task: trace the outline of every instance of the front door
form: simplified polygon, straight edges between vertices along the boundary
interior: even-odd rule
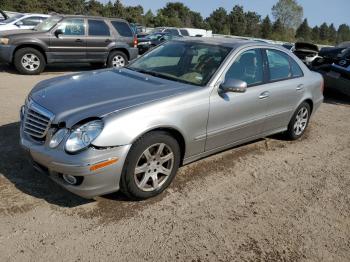
[[[50,39],[50,45],[49,49],[48,58],[52,62],[86,62],[86,31],[85,20],[82,18],[67,18],[60,22],[58,26],[54,29]],[[56,35],[55,32],[60,29],[63,34]]]
[[[248,87],[245,93],[234,93],[232,92],[220,93],[218,88],[215,87],[210,97],[210,109],[207,130],[207,134],[206,151],[232,144],[243,140],[249,138],[253,137],[262,132],[263,124],[265,117],[266,102],[268,98],[266,90],[267,86],[264,83],[263,61],[261,49],[250,49],[241,52],[224,75],[224,79],[238,79],[246,82]]]

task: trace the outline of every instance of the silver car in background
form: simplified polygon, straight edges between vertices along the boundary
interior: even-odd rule
[[[21,126],[20,137],[22,145],[32,160],[34,167],[46,174],[68,190],[83,197],[88,198],[121,190],[132,199],[145,199],[159,194],[171,183],[179,167],[217,152],[263,137],[283,132],[291,139],[297,139],[303,135],[312,115],[323,101],[323,80],[320,74],[310,71],[297,57],[282,47],[268,44],[242,40],[193,38],[167,42],[136,60],[126,68],[100,70],[53,78],[39,83],[29,94],[21,111]]]

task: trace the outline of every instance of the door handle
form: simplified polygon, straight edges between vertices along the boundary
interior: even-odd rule
[[[81,39],[76,39],[75,42],[83,42],[83,40]]]
[[[304,85],[303,84],[299,84],[296,89],[298,91],[304,89]]]
[[[269,97],[270,96],[270,92],[268,91],[266,91],[264,92],[259,95],[259,99],[264,99]]]

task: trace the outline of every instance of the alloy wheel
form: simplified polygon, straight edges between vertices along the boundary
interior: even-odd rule
[[[143,191],[154,191],[162,187],[171,175],[174,165],[174,154],[170,147],[164,143],[157,143],[159,144],[154,144],[147,148],[141,155],[137,162],[134,172],[134,177],[137,187]]]
[[[117,55],[113,57],[112,62],[112,66],[116,68],[124,67],[125,65],[125,61],[124,57],[121,56],[121,55]]]
[[[293,128],[295,135],[299,136],[300,135],[302,134],[306,127],[308,121],[309,115],[308,109],[305,107],[301,107],[296,116],[295,121]]]
[[[29,53],[22,56],[21,63],[23,67],[24,68],[29,71],[34,71],[38,69],[40,65],[40,59],[35,54]]]

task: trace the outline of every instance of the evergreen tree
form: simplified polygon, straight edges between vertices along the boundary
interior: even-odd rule
[[[234,6],[229,16],[230,30],[231,34],[234,35],[241,36],[245,34],[247,24],[246,23],[245,14],[242,6],[237,5],[235,6]]]
[[[221,7],[211,13],[209,17],[206,20],[207,23],[212,31],[217,34],[228,34],[230,33],[230,29],[228,23],[228,15],[225,9]]]
[[[262,22],[261,27],[261,37],[267,39],[269,39],[271,37],[272,33],[272,24],[270,19],[268,15],[267,15]]]
[[[311,39],[311,28],[309,27],[307,19],[305,18],[302,24],[300,25],[296,31],[296,38],[305,41],[310,41]]]

